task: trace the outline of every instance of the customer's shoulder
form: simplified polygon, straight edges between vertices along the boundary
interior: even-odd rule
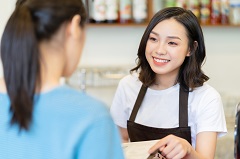
[[[96,111],[97,112],[105,112],[107,106],[101,101],[94,97],[90,95],[86,92],[72,88],[68,86],[62,86],[54,92],[52,96],[50,95],[46,98],[44,99],[48,99],[51,97],[56,102],[63,107],[64,107],[67,105],[68,108],[73,110],[76,111],[82,112],[87,111],[92,112]]]

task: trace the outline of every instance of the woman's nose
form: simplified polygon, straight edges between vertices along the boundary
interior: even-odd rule
[[[166,55],[167,53],[167,51],[164,45],[164,44],[159,43],[156,48],[155,53],[159,55]]]

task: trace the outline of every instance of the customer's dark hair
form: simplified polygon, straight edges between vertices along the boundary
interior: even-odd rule
[[[202,84],[210,78],[204,74],[201,68],[206,56],[204,39],[201,27],[196,17],[190,10],[186,10],[182,8],[178,7],[168,7],[170,8],[165,8],[156,13],[151,20],[144,33],[141,40],[138,50],[137,66],[131,70],[131,72],[140,71],[139,78],[144,85],[149,86],[154,82],[156,77],[155,72],[153,72],[147,60],[145,55],[146,45],[150,34],[153,28],[160,22],[167,19],[174,19],[185,27],[189,43],[188,44],[190,48],[191,52],[189,57],[186,57],[180,69],[177,81],[186,88],[190,88],[192,90],[197,87],[204,85]],[[195,40],[198,44],[197,48],[195,48],[194,42]]]
[[[36,87],[41,85],[40,76],[40,58],[38,45],[40,41],[50,39],[56,32],[64,22],[70,21],[76,15],[81,15],[81,21],[79,25],[83,28],[86,20],[86,14],[84,6],[81,0],[17,0],[15,8],[7,23],[1,39],[1,57],[3,65],[5,83],[10,100],[10,112],[12,113],[11,124],[18,124],[20,129],[28,129],[32,120],[32,116]]]

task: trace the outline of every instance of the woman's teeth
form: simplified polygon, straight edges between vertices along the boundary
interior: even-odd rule
[[[155,61],[161,63],[166,63],[170,61],[171,60],[166,60],[154,58]]]

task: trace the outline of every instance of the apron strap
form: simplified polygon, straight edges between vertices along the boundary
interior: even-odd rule
[[[179,100],[179,127],[188,127],[188,99],[189,91],[184,90],[183,86],[181,85],[180,84]]]
[[[135,104],[131,113],[130,119],[128,120],[132,121],[135,121],[136,116],[139,109],[143,100],[148,87],[147,87],[143,85],[142,84],[140,91],[136,100]]]

